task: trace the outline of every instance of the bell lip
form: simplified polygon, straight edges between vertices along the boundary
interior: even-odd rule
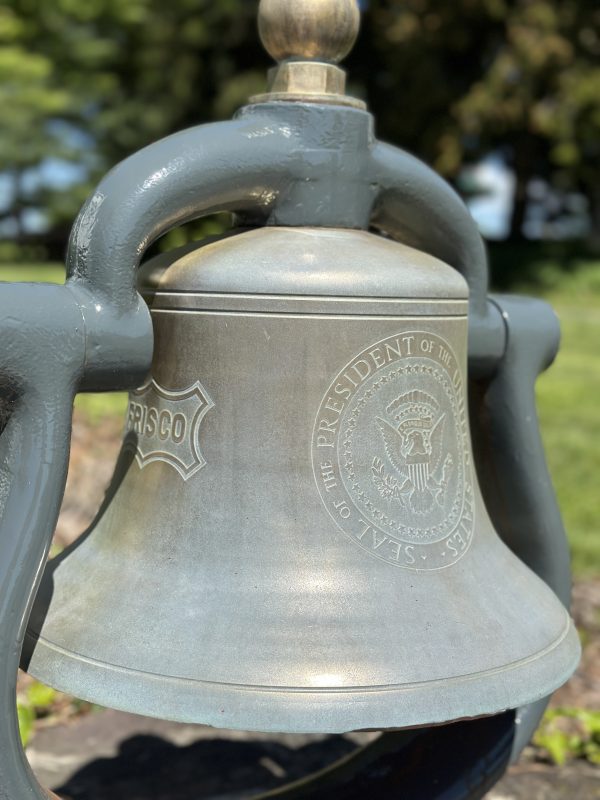
[[[581,653],[580,640],[572,621],[566,612],[567,623],[561,635],[544,649],[523,659],[479,673],[402,685],[361,687],[304,688],[236,685],[151,674],[101,662],[73,653],[27,631],[25,648],[32,656],[22,667],[34,677],[55,688],[96,704],[126,712],[178,722],[241,730],[275,733],[344,733],[348,731],[414,728],[488,716],[526,705],[546,697],[566,682],[578,665]]]

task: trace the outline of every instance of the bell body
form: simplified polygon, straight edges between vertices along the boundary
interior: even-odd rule
[[[245,231],[150,263],[144,277],[155,328],[154,364],[146,385],[130,396],[124,445],[106,501],[89,531],[48,566],[30,622],[23,656],[28,670],[42,681],[103,705],[159,717],[242,729],[317,732],[416,726],[500,712],[545,697],[565,680],[576,665],[580,648],[571,621],[551,591],[505,547],[493,529],[482,500],[472,460],[466,403],[467,286],[458,272],[419,251],[361,231],[269,228]]]

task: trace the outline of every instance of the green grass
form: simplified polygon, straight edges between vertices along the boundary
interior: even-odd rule
[[[561,321],[562,337],[561,348],[555,363],[538,381],[537,390],[539,416],[549,465],[572,550],[574,572],[577,576],[600,574],[600,269],[600,260],[586,263],[576,274],[564,276],[561,283],[542,293],[555,309]]]
[[[59,264],[52,263],[50,264],[25,264],[16,266],[10,265],[0,264],[0,281],[44,282],[49,283],[64,283],[65,277],[65,268]]]
[[[547,457],[572,549],[574,570],[577,574],[600,573],[600,308],[581,308],[557,298],[553,304],[560,317],[563,336],[561,350],[554,365],[539,379],[537,389],[538,407]]]
[[[509,245],[492,248],[494,281],[505,289],[509,277],[511,282],[510,291],[537,295],[547,300],[559,315],[562,333],[561,347],[554,365],[539,378],[537,386],[538,411],[547,458],[572,551],[574,573],[578,576],[600,575],[600,493],[598,486],[600,475],[600,258],[587,255],[576,246],[561,243],[540,245],[530,243],[524,246]]]
[[[600,766],[600,712],[589,709],[569,708],[550,708],[546,712],[542,723],[534,735],[533,744],[543,749],[554,764],[561,766],[574,758],[585,759],[590,763]]]
[[[80,394],[76,396],[74,407],[88,418],[92,424],[99,422],[104,417],[116,416],[124,420],[127,404],[127,392],[110,392],[102,393]]]
[[[511,263],[513,291],[523,291],[543,296],[553,305],[561,320],[563,335],[561,350],[555,364],[537,382],[538,407],[549,464],[572,549],[575,575],[600,574],[600,261],[576,254],[567,261],[551,248],[527,246],[521,250],[506,249],[501,256]],[[127,397],[122,394],[80,395],[76,401],[78,407],[94,421],[108,414],[123,416]],[[0,280],[39,280],[62,282],[64,272],[60,266],[33,266],[0,267]],[[516,272],[521,261],[525,264],[521,272]],[[502,257],[496,263],[502,265]]]

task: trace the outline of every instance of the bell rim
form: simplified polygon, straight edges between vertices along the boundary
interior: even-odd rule
[[[298,687],[246,685],[155,674],[98,661],[67,650],[28,630],[25,639],[31,658],[23,667],[33,677],[59,690],[96,704],[121,711],[183,723],[200,724],[229,729],[278,733],[334,734],[360,730],[389,730],[442,724],[493,715],[532,703],[551,694],[569,678],[579,664],[581,645],[574,624],[565,610],[566,624],[560,635],[544,648],[517,661],[475,673],[412,683],[381,686]]]

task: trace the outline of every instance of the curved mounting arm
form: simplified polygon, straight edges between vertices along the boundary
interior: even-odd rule
[[[568,609],[570,603],[571,581],[568,544],[545,459],[536,410],[535,385],[537,378],[554,360],[559,347],[560,331],[556,315],[546,303],[530,298],[495,296],[492,300],[502,315],[507,328],[507,350],[495,374],[490,380],[471,383],[470,406],[479,479],[486,504],[497,531],[513,552],[549,585]],[[547,704],[547,699],[518,710],[512,759],[518,758],[539,723]]]
[[[293,153],[298,147],[298,131],[274,125],[271,117],[257,116],[190,129],[163,139],[131,156],[109,172],[83,207],[73,227],[67,258],[67,279],[74,284],[82,282],[96,295],[109,297],[115,308],[127,308],[136,295],[136,269],[146,248],[162,234],[179,224],[218,211],[250,211],[268,213],[279,195],[292,168]]]
[[[3,435],[0,454],[2,477],[12,476],[14,487],[6,498],[0,534],[2,538],[2,594],[0,606],[3,621],[0,642],[4,656],[0,669],[0,696],[4,715],[0,726],[0,797],[10,799],[25,796],[24,783],[32,785],[37,799],[45,796],[35,783],[19,741],[19,729],[15,705],[16,679],[24,627],[33,598],[31,577],[45,558],[58,512],[56,499],[62,496],[68,456],[70,415],[63,412],[70,407],[71,397],[62,385],[56,398],[49,402],[39,397],[23,400],[12,416]]]
[[[553,589],[565,606],[569,606],[571,586],[568,545],[550,476],[547,469],[536,410],[535,385],[537,378],[553,361],[558,351],[560,335],[558,320],[551,307],[542,301],[526,297],[494,296],[491,301],[499,308],[507,327],[507,350],[493,378],[473,385],[471,404],[478,457],[478,472],[487,507],[506,544]]]
[[[151,333],[148,314],[141,312],[136,301],[131,308],[114,315],[121,332],[120,353],[103,361],[103,354],[90,350],[90,332],[86,327],[85,311],[90,293],[86,287],[55,286],[42,284],[3,284],[0,293],[0,482],[0,797],[9,800],[41,800],[48,795],[36,782],[20,745],[15,700],[17,672],[25,628],[58,515],[65,484],[68,462],[73,396],[88,376],[92,384],[104,388],[132,388],[144,377],[151,353]],[[109,380],[105,376],[118,362],[122,369]],[[103,312],[105,318],[114,314],[114,310],[105,304]]]
[[[373,213],[372,224],[400,241],[425,251],[457,269],[467,279],[470,295],[469,335],[469,374],[483,375],[492,373],[503,355],[505,348],[505,327],[496,308],[487,302],[488,268],[485,246],[476,225],[463,201],[446,182],[422,162],[405,152],[389,145],[377,143],[372,152],[372,175],[378,186],[378,194]]]
[[[273,119],[260,116],[252,119],[218,123],[188,130],[163,139],[123,161],[104,178],[82,209],[73,228],[67,256],[67,284],[79,292],[88,333],[88,351],[92,353],[96,369],[87,371],[81,390],[97,390],[125,371],[121,356],[123,336],[131,336],[130,321],[123,316],[135,309],[140,319],[148,316],[147,307],[136,290],[136,272],[144,253],[153,241],[177,224],[218,211],[245,209],[267,214],[282,190],[298,141],[299,133],[273,125]],[[144,334],[151,345],[150,334]],[[150,329],[149,319],[144,325]]]
[[[45,798],[44,793],[35,781],[20,745],[15,703],[16,681],[21,645],[41,566],[45,559],[60,506],[68,463],[71,405],[77,379],[83,370],[84,354],[81,317],[70,293],[63,287],[17,285],[3,287],[0,296],[0,327],[3,349],[0,370],[0,406],[3,410],[0,441],[0,575],[2,590],[0,597],[0,704],[0,798]]]
[[[488,268],[486,252],[482,238],[464,202],[445,181],[422,162],[405,152],[389,145],[377,143],[372,152],[373,175],[380,187],[373,215],[372,224],[405,243],[427,252],[454,267],[463,274],[469,286],[471,314],[483,318],[487,312]]]

